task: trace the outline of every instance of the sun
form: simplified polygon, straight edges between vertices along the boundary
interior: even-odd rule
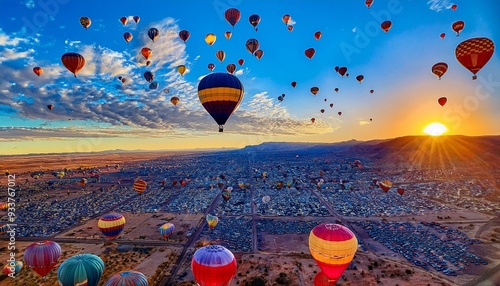
[[[435,122],[426,126],[423,130],[423,132],[431,136],[439,136],[443,134],[448,130],[446,126],[440,123],[436,122]]]

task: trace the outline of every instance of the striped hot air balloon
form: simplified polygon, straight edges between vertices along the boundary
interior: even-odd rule
[[[326,223],[318,225],[311,230],[309,237],[309,247],[311,254],[321,270],[328,278],[329,282],[332,282],[334,286],[335,283],[347,267],[353,258],[358,246],[358,242],[354,233],[344,226],[337,224]]]
[[[244,92],[243,85],[237,77],[228,73],[213,73],[204,77],[200,82],[198,86],[198,93],[199,99],[203,106],[216,122],[219,126],[219,132],[223,132],[223,127],[226,122],[243,98]]]
[[[83,68],[85,64],[85,60],[83,56],[77,53],[65,53],[62,57],[61,59],[63,64],[68,70],[74,74],[74,77],[76,77],[76,74]]]
[[[130,271],[122,271],[114,275],[108,280],[104,286],[147,286],[149,285],[147,277],[142,273],[141,272],[129,270]]]
[[[8,232],[10,228],[8,224],[0,224],[0,235],[7,233],[7,230]]]
[[[26,264],[38,274],[43,277],[47,275],[56,264],[57,264],[62,253],[61,247],[56,242],[52,241],[43,241],[41,242],[36,242],[28,246],[25,251],[23,258]]]
[[[473,80],[477,79],[476,73],[480,71],[493,55],[495,47],[494,43],[491,39],[482,37],[480,38],[472,38],[462,42],[457,46],[455,51],[455,55],[458,61],[466,68],[473,73]]]
[[[0,202],[0,210],[5,211],[8,209],[8,203],[6,202]]]
[[[165,238],[167,238],[174,232],[175,228],[174,224],[170,223],[166,223],[161,226],[160,225],[159,231],[161,235]]]
[[[214,229],[215,227],[218,223],[218,217],[213,215],[207,214],[206,219],[207,223],[209,227],[209,229]]]
[[[147,187],[147,183],[145,181],[138,179],[140,180],[136,180],[133,185],[134,190],[138,192],[140,194],[142,194],[146,188]]]
[[[111,240],[115,239],[122,231],[126,222],[124,216],[118,213],[110,213],[102,216],[98,221],[98,227],[101,231],[105,237]]]
[[[59,285],[68,286],[84,285],[87,286],[97,286],[104,270],[104,263],[100,257],[96,255],[87,253],[85,254],[77,254],[65,260],[58,268],[58,277]]]
[[[2,272],[8,275],[16,275],[21,271],[23,264],[21,261],[13,261],[15,262],[10,262],[5,265]]]
[[[237,270],[237,263],[233,253],[224,247],[219,245],[210,245],[198,249],[193,256],[191,264],[191,268],[195,279],[199,286],[225,285],[229,285],[236,274]]]

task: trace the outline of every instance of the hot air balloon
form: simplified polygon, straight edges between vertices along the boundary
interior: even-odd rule
[[[185,42],[189,39],[190,35],[190,32],[186,30],[181,30],[179,33],[179,38]]]
[[[49,104],[48,106],[47,104],[47,108],[50,110],[53,110],[54,106],[53,104]]]
[[[321,38],[322,34],[322,32],[320,31],[318,31],[314,33],[314,37],[317,41],[318,40]]]
[[[441,97],[438,99],[438,103],[442,106],[444,106],[446,104],[447,100],[447,98],[445,97]]]
[[[126,221],[122,214],[116,213],[110,213],[102,216],[98,221],[98,227],[101,231],[105,237],[111,240],[115,239],[122,231],[124,228]]]
[[[325,109],[321,109],[320,112],[323,113],[325,112]]]
[[[148,60],[146,63],[146,66],[150,66],[151,62],[151,61]]]
[[[0,210],[4,211],[8,210],[9,206],[10,205],[6,202],[1,202],[0,205]],[[7,177],[9,173],[10,175],[9,171],[6,171],[6,172]]]
[[[473,73],[473,77],[474,81],[477,77],[476,74],[489,60],[492,56],[494,51],[494,44],[491,39],[480,37],[482,38],[472,38],[462,42],[456,47],[455,54],[458,61],[466,68]]]
[[[146,80],[147,81],[150,83],[154,80],[154,74],[152,72],[148,71],[146,71],[143,76],[144,76],[144,77]]]
[[[451,7],[451,8],[454,12],[457,8],[457,5],[455,4],[454,3]]]
[[[207,214],[206,219],[207,223],[209,227],[209,229],[214,229],[218,223],[218,217],[213,215]]]
[[[464,21],[457,21],[452,24],[452,30],[456,32],[457,33],[457,37],[458,37],[460,33],[463,29],[465,25]]]
[[[227,189],[226,189],[222,192],[222,196],[225,201],[228,201],[231,197],[231,191]]]
[[[309,48],[305,50],[305,54],[307,58],[308,57],[309,59],[313,59],[311,58],[313,57],[315,53],[315,49],[313,48]]]
[[[358,75],[357,77],[356,75],[356,80],[360,83],[363,81],[364,77],[363,75]]]
[[[244,63],[244,59],[239,59],[238,62],[238,63],[241,67]]]
[[[82,178],[78,183],[80,186],[85,187],[87,183],[87,179],[86,178]]]
[[[338,112],[338,115],[341,116],[342,114],[342,112]]]
[[[136,180],[133,185],[134,190],[140,194],[143,193],[147,186],[147,183],[145,181],[138,179],[140,180]]]
[[[123,35],[124,38],[127,43],[128,43],[132,40],[133,36],[130,32],[125,32]]]
[[[122,17],[119,19],[122,24],[125,25],[126,25],[128,21],[128,17]]]
[[[337,92],[339,91],[339,88],[335,88],[334,91]]]
[[[365,3],[365,4],[369,9],[373,3],[373,0],[366,0]]]
[[[185,65],[179,65],[177,68],[177,70],[181,76],[183,76],[187,69]]]
[[[331,102],[329,106],[332,108],[333,108],[334,104],[332,103]]]
[[[400,187],[397,189],[397,192],[402,196],[404,193],[404,189]]]
[[[230,39],[232,36],[232,32],[228,31],[227,30],[224,34],[224,35],[226,39]]]
[[[343,77],[346,73],[348,69],[346,68],[348,67],[341,67],[338,69],[338,73]]]
[[[246,46],[245,44],[247,50],[253,55],[259,48],[260,45],[259,44],[258,40],[252,38],[248,40],[247,39]]]
[[[373,88],[371,91],[370,89],[370,93],[373,94],[374,92]]]
[[[223,126],[244,97],[244,90],[243,86],[238,78],[228,73],[214,73],[206,76],[201,80],[198,86],[198,92],[199,100],[207,111],[219,125],[219,132],[223,132]]]
[[[224,51],[222,50],[220,50],[215,53],[217,54],[215,54],[217,59],[222,63],[224,60],[226,55]]]
[[[378,183],[378,184],[381,189],[386,192],[390,191],[389,190],[392,186],[392,182],[388,180],[384,180]]]
[[[237,263],[233,253],[224,247],[219,245],[210,245],[199,248],[194,254],[191,263],[191,268],[195,279],[199,286],[230,285],[232,280],[236,274],[237,270]]]
[[[278,100],[281,102],[284,100],[285,94],[281,94],[283,95],[278,96]]]
[[[23,264],[21,261],[11,261],[6,264],[3,269],[3,273],[7,274],[8,275],[16,275],[21,271]]]
[[[0,224],[0,235],[3,234],[8,233],[6,232],[10,230],[10,226],[7,224]]]
[[[226,67],[226,71],[227,69],[228,73],[233,74],[236,69],[236,65],[234,64],[228,64]]]
[[[294,26],[292,25],[288,25],[287,28],[290,32],[292,32],[294,28]]]
[[[319,92],[319,88],[317,87],[312,87],[310,90],[310,92],[314,95],[315,95]]]
[[[255,52],[255,57],[260,60],[264,53],[262,49],[261,51],[260,49]]]
[[[154,42],[155,40],[159,35],[159,30],[155,28],[150,28],[148,31],[148,35],[150,39]]]
[[[225,18],[228,23],[234,28],[235,24],[240,20],[241,15],[239,10],[235,8],[230,8],[225,11]]]
[[[161,226],[160,225],[159,231],[161,235],[165,238],[167,238],[174,232],[175,228],[174,224],[170,223],[166,223]]]
[[[291,86],[295,88],[297,84],[296,80],[295,82],[294,80],[292,83],[291,81]]]
[[[444,39],[446,34],[445,33],[441,33],[440,36],[441,39]]]
[[[41,76],[43,73],[43,69],[40,67],[35,67],[34,69],[33,67],[33,71],[37,76]]]
[[[314,123],[315,122],[315,118],[311,118],[311,122]]]
[[[205,42],[209,45],[211,46],[215,43],[216,39],[216,35],[212,33],[210,33],[205,36]]]
[[[171,96],[170,102],[175,106],[177,105],[180,100],[178,97],[174,96],[172,98]]]
[[[432,66],[432,73],[436,75],[439,79],[445,74],[448,68],[448,66],[446,63],[442,62],[439,62]]]
[[[321,270],[333,284],[339,279],[355,255],[358,245],[357,239],[353,232],[344,226],[337,224],[326,223],[318,225],[311,230],[309,237],[309,247],[311,254]]]
[[[256,14],[252,14],[254,15],[249,16],[249,21],[252,26],[253,26],[256,31],[258,31],[258,28],[256,26],[259,24],[260,20],[260,16]]]
[[[147,277],[142,273],[137,271],[128,270],[126,271],[122,271],[113,275],[104,285],[105,286],[148,286],[149,284]]]
[[[75,77],[78,72],[83,68],[85,64],[85,60],[83,56],[77,53],[65,53],[62,57],[61,59],[63,64],[69,71],[73,73]]]
[[[381,24],[381,28],[387,33],[391,27],[392,26],[392,22],[390,21],[385,21]]]
[[[214,67],[215,69],[215,64],[211,63],[209,63],[208,66],[207,66],[210,71],[213,71]]]
[[[23,258],[25,263],[38,274],[43,277],[47,275],[56,264],[57,264],[62,253],[60,246],[56,242],[52,241],[42,241],[33,243],[26,248]]]
[[[89,286],[97,286],[102,275],[105,267],[104,263],[100,257],[93,254],[86,253],[84,254],[78,254],[71,257],[62,262],[58,269],[58,277],[59,285],[64,286],[82,285]]]
[[[286,14],[282,16],[282,21],[286,24],[284,25],[288,25],[288,21],[289,22],[291,17],[289,16],[291,15]]]
[[[146,60],[150,59],[149,58],[152,54],[152,50],[150,48],[144,47],[141,50],[141,54],[143,55]]]
[[[86,29],[91,25],[91,21],[90,18],[86,17],[81,17],[80,20],[80,24]]]
[[[133,16],[133,20],[134,20],[136,24],[140,21],[140,17],[138,16]]]
[[[262,201],[265,205],[266,204],[270,202],[270,196],[268,195],[262,197]]]
[[[339,66],[335,66],[334,70],[337,72],[339,71]]]

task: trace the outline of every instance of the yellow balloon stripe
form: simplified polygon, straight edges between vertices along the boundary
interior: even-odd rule
[[[331,241],[324,240],[312,234],[309,238],[309,245],[311,252],[312,256],[317,260],[329,264],[345,264],[350,262],[353,258],[358,246],[358,242],[355,236],[348,240],[339,242]]]
[[[124,225],[126,222],[125,218],[123,217],[117,220],[111,221],[98,220],[98,227],[101,228],[110,228]]]
[[[199,98],[201,103],[203,104],[207,102],[220,101],[226,101],[239,102],[243,97],[243,90],[227,87],[216,87],[214,88],[208,88],[198,91]]]

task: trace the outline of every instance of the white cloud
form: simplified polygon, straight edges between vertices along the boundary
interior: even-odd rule
[[[427,4],[429,5],[430,10],[432,10],[438,12],[443,10],[444,9],[450,9],[452,5],[452,2],[449,0],[428,0]]]
[[[369,121],[363,120],[359,120],[359,125],[362,126],[368,125],[372,123]]]
[[[32,9],[35,8],[35,1],[33,0],[27,0],[23,3],[28,9]]]
[[[34,53],[34,49],[30,49],[23,51],[19,51],[16,49],[9,49],[7,48],[0,52],[0,63],[2,63],[6,61],[10,61],[20,59],[24,59],[31,58],[32,54]]]
[[[28,40],[24,38],[17,38],[19,37],[10,38],[7,34],[0,32],[0,47],[3,46],[16,46],[21,43],[25,43],[29,41]]]

